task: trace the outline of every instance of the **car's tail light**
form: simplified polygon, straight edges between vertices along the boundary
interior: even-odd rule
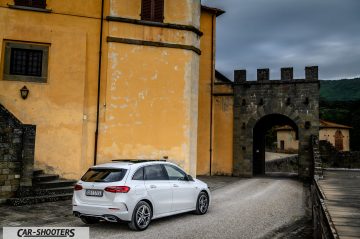
[[[110,187],[106,187],[105,190],[106,192],[117,193],[125,193],[129,192],[130,188],[131,187],[125,186],[108,186]]]
[[[77,184],[74,186],[74,190],[77,191],[84,189],[83,188],[81,185]]]

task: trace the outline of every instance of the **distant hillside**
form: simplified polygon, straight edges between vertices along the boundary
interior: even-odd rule
[[[322,100],[329,101],[353,101],[360,100],[360,78],[353,78],[355,79],[333,80],[328,80],[320,81],[321,86],[320,91],[320,97]]]

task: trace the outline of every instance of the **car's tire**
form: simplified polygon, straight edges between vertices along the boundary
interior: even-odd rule
[[[195,214],[200,215],[206,214],[208,210],[209,204],[209,198],[208,194],[203,191],[199,194],[197,201],[196,207]]]
[[[129,228],[133,230],[141,231],[146,229],[149,225],[151,221],[152,215],[152,210],[150,206],[147,202],[143,201],[140,201],[135,207],[133,213],[131,222],[128,223]]]
[[[99,218],[86,216],[82,216],[80,219],[86,224],[94,224],[99,222],[100,220]]]

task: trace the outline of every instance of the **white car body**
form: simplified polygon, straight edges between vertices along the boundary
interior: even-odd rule
[[[126,169],[126,172],[121,181],[111,182],[87,182],[80,180],[77,184],[78,190],[74,190],[73,201],[73,212],[75,216],[80,217],[85,216],[98,218],[113,222],[120,221],[131,221],[134,209],[141,200],[149,203],[152,209],[152,219],[163,217],[196,210],[198,197],[201,192],[205,192],[208,196],[208,204],[210,204],[210,192],[207,184],[197,179],[189,180],[169,180],[152,180],[133,180],[133,176],[138,169],[153,165],[161,165],[168,170],[170,166],[182,171],[177,165],[168,162],[160,161],[152,161],[137,163],[127,162],[117,162],[104,164],[91,167],[90,169]],[[122,186],[131,188],[127,193],[116,193],[105,191],[105,188],[112,186]],[[92,190],[96,192],[102,193],[102,196],[87,196],[85,192],[90,193],[86,190]],[[145,169],[141,169],[145,176]]]

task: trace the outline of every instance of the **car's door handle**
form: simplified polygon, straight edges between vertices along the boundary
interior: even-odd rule
[[[179,187],[179,185],[175,184],[173,184],[173,187]]]
[[[153,188],[157,188],[156,185],[150,185],[150,188],[155,189]]]

